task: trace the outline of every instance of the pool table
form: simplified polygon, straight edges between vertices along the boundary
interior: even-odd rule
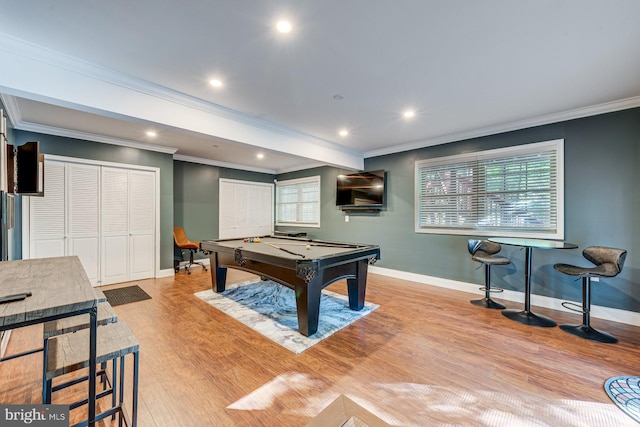
[[[227,268],[232,268],[247,271],[272,280],[295,290],[299,333],[308,336],[317,333],[321,290],[337,280],[346,279],[350,309],[360,311],[364,305],[368,265],[377,261],[380,257],[379,245],[356,244],[287,237],[265,236],[259,238],[260,242],[246,242],[242,239],[204,240],[200,242],[200,247],[203,252],[209,254],[212,268],[212,287],[215,292],[225,291]]]

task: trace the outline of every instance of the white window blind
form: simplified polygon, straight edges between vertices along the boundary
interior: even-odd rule
[[[545,238],[563,238],[562,171],[562,139],[510,148],[442,158],[416,161],[416,231],[423,232],[462,234],[525,236]]]
[[[276,225],[284,225],[320,227],[320,176],[315,176],[306,178],[276,182]]]

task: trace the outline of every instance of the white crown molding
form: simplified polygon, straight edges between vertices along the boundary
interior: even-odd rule
[[[96,142],[133,148],[150,151],[173,154],[177,151],[177,148],[142,143],[126,140],[90,133],[43,125],[26,122],[22,122],[14,125],[15,129],[71,138]]]
[[[138,92],[173,103],[181,105],[257,128],[264,129],[301,140],[308,143],[362,158],[362,152],[281,125],[227,108],[147,81],[104,67],[80,59],[9,35],[5,33],[0,33],[0,49],[52,66],[70,71],[97,80]]]
[[[174,160],[183,161],[192,163],[203,164],[212,166],[256,172],[275,175],[277,171],[272,169],[260,168],[218,161],[196,157],[174,154],[173,157]]]
[[[6,115],[12,126],[12,127],[16,127],[16,123],[20,123],[22,121],[22,117],[20,109],[15,97],[10,95],[0,93],[0,100],[5,107]]]
[[[7,116],[15,129],[35,132],[86,140],[147,150],[174,154],[174,159],[179,160],[221,167],[251,171],[272,174],[284,173],[324,166],[325,164],[316,162],[294,167],[275,170],[271,169],[257,168],[253,168],[248,166],[188,156],[176,155],[177,148],[157,146],[129,141],[95,134],[36,124],[22,121],[20,109],[15,97],[7,94],[0,94],[0,99],[5,107]]]
[[[640,107],[640,96],[595,105],[523,120],[446,135],[391,147],[368,151],[363,153],[364,158],[369,158],[418,149],[436,145],[459,141],[523,129],[543,125],[587,117],[633,108]]]
[[[270,174],[274,175],[303,170],[326,166],[326,164],[314,162],[304,165],[300,165],[288,168],[283,168],[275,170],[273,169],[260,168],[230,163],[207,159],[197,157],[174,154],[173,158],[175,160],[220,167]]]

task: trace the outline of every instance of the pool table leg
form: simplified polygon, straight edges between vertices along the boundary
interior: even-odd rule
[[[296,302],[298,321],[298,329],[301,334],[305,336],[310,336],[316,333],[318,328],[320,299],[321,295],[321,284],[317,278],[305,285],[295,285]]]
[[[363,309],[365,300],[366,287],[368,264],[368,260],[359,260],[357,266],[356,278],[352,279],[347,279],[349,306],[351,310],[359,311]]]
[[[212,275],[211,273],[212,287],[213,291],[218,292],[223,292],[226,286],[227,268],[225,267],[219,267],[218,258],[218,252],[212,252],[210,256],[210,264],[212,267]]]

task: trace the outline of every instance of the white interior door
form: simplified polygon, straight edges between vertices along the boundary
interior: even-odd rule
[[[228,183],[221,179],[219,186],[219,233],[218,237],[221,239],[236,237],[234,230],[235,221],[234,214],[234,208],[231,207],[235,205],[235,185]],[[237,237],[242,237],[238,235]]]
[[[273,216],[273,202],[274,184],[265,183],[220,179],[219,204],[219,239],[263,236],[272,234],[274,225]]]
[[[143,171],[130,171],[129,178],[129,204],[130,208],[129,239],[129,252],[130,280],[136,280],[154,277],[155,261],[155,173]]]
[[[272,185],[271,187],[263,187],[259,190],[254,203],[257,209],[255,209],[256,213],[252,220],[256,227],[253,234],[259,236],[272,235],[274,231],[274,220],[273,216],[274,210],[274,189]]]
[[[121,282],[130,280],[129,265],[129,174],[127,170],[115,168],[103,167],[101,176],[102,194],[102,232],[101,265],[102,283],[103,285]]]
[[[140,170],[114,164],[105,165],[97,162],[51,156],[45,160],[45,196],[23,198],[23,207],[25,227],[23,227],[23,258],[58,257],[72,255],[78,256],[92,284],[101,285],[155,277],[159,260],[158,235],[158,170]]]
[[[67,254],[78,256],[93,286],[99,284],[100,277],[99,252],[100,230],[100,167],[93,165],[84,165],[69,163],[67,167],[67,203],[68,213],[67,230],[68,240]]]
[[[65,164],[58,162],[47,162],[45,169],[45,180],[46,184],[44,197],[30,197],[31,204],[29,214],[30,230],[29,253],[30,258],[60,257],[66,255],[66,242],[67,238],[66,221],[65,172]]]

